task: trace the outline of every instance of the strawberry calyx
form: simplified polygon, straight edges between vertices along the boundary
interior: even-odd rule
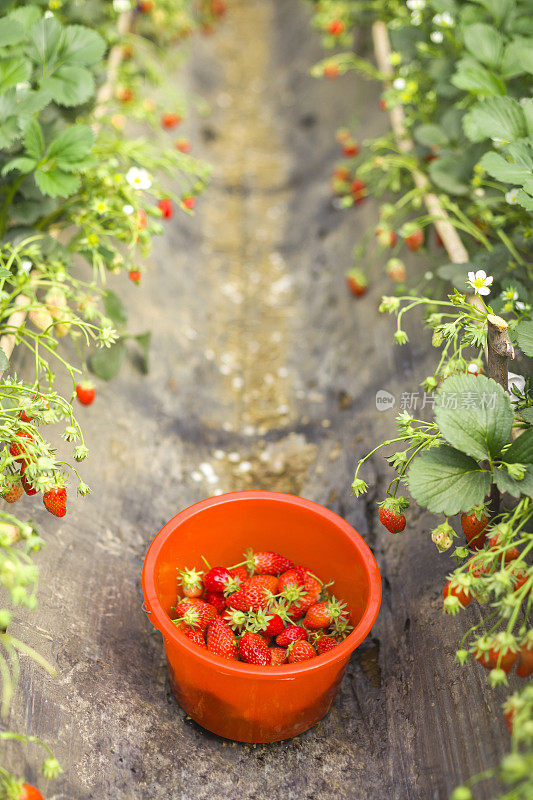
[[[401,496],[397,498],[393,497],[386,498],[383,502],[378,503],[379,507],[396,514],[400,515],[408,508],[410,504],[408,500],[404,497]]]

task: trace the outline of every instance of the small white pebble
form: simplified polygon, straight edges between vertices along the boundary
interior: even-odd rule
[[[202,473],[195,471],[191,473],[191,477],[193,481],[197,482],[201,482],[203,479]]]
[[[224,364],[220,364],[219,369],[220,373],[227,376],[231,373],[231,369],[228,365]]]
[[[280,331],[275,331],[270,337],[272,342],[277,343],[281,342],[283,337]]]
[[[224,458],[225,454],[224,450],[218,449],[213,452],[213,456],[217,459],[219,460]]]
[[[204,351],[204,355],[207,360],[213,360],[215,357],[215,351],[209,348]]]
[[[252,425],[248,425],[243,428],[243,434],[246,436],[251,436],[255,434],[255,429]]]
[[[212,466],[209,462],[203,462],[203,463],[199,465],[199,469],[202,474],[207,477],[210,476],[214,475],[214,470]]]
[[[220,495],[224,493],[224,490],[220,488],[218,488],[213,491],[213,495],[216,496]]]
[[[243,379],[240,377],[234,377],[232,380],[232,386],[234,389],[238,389],[242,388],[243,384]]]
[[[207,482],[211,484],[215,484],[218,483],[218,478],[216,474],[211,475],[207,476]]]
[[[235,463],[239,462],[240,458],[240,456],[238,452],[232,452],[228,454],[228,461]]]
[[[222,425],[222,429],[227,432],[229,432],[233,430],[232,424],[228,421],[225,421]]]
[[[288,376],[288,369],[285,367],[280,367],[277,373],[279,377],[284,378]]]
[[[281,404],[276,408],[277,413],[282,414],[286,414],[289,412],[290,408],[287,404]]]
[[[244,461],[239,464],[238,468],[237,468],[239,472],[245,473],[250,471],[252,467],[251,463],[247,461]]]
[[[274,382],[274,377],[272,374],[268,373],[264,375],[263,379],[265,383],[265,384],[270,385]]]

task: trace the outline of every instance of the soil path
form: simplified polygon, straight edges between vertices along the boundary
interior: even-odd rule
[[[95,493],[85,501],[72,503],[68,516],[56,525],[44,511],[38,515],[49,544],[40,557],[43,576],[39,610],[19,631],[57,665],[61,675],[54,681],[32,669],[24,672],[12,725],[53,742],[66,773],[54,784],[58,800],[231,800],[235,798],[443,800],[460,780],[496,762],[506,742],[496,703],[488,699],[479,672],[453,666],[453,653],[464,621],[442,620],[439,586],[450,566],[423,534],[424,520],[414,520],[404,536],[393,538],[375,527],[375,498],[355,503],[349,490],[355,460],[393,427],[394,413],[376,413],[375,391],[415,391],[424,374],[424,344],[392,350],[390,321],[378,316],[379,279],[363,301],[356,301],[346,292],[343,274],[351,262],[351,251],[376,216],[372,201],[347,213],[334,209],[327,181],[337,154],[333,133],[356,109],[363,139],[387,125],[377,110],[377,87],[350,76],[334,82],[312,80],[308,69],[321,55],[318,40],[309,33],[306,6],[289,0],[232,0],[227,18],[213,37],[195,43],[189,82],[211,104],[212,113],[198,124],[201,154],[213,165],[213,181],[194,218],[175,217],[156,246],[153,269],[140,289],[127,287],[132,330],[153,329],[152,371],[142,379],[127,365],[116,381],[102,387],[95,405],[81,412],[92,457],[84,472]],[[315,729],[292,741],[266,746],[239,746],[216,738],[187,720],[171,696],[160,637],[141,611],[140,570],[147,544],[163,523],[180,509],[212,493],[251,487],[289,491],[319,501],[349,519],[373,547],[384,575],[384,602],[374,633],[354,655],[331,713]],[[368,481],[382,485],[383,477],[369,469]],[[11,763],[22,757],[20,749],[9,748]]]

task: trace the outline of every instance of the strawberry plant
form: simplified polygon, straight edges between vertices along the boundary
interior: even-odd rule
[[[422,392],[409,393],[397,422],[397,435],[381,443],[358,463],[352,488],[356,497],[367,492],[363,465],[382,448],[394,474],[379,509],[379,519],[394,534],[409,526],[409,502],[442,518],[430,533],[438,550],[452,555],[453,567],[443,584],[443,612],[468,615],[466,606],[479,605],[482,621],[467,629],[456,654],[457,664],[479,663],[493,686],[506,683],[513,669],[522,680],[531,676],[531,613],[533,578],[533,398],[528,377],[508,373],[508,359],[519,355],[527,372],[527,357],[533,356],[533,323],[531,319],[533,126],[531,90],[533,32],[529,4],[514,0],[500,4],[487,0],[410,0],[406,2],[319,0],[313,4],[313,26],[320,31],[328,56],[313,68],[314,75],[332,78],[353,70],[385,84],[378,108],[389,112],[393,130],[346,152],[334,170],[333,187],[337,208],[357,207],[368,195],[385,196],[375,228],[354,251],[355,265],[346,275],[358,272],[358,286],[371,286],[372,277],[360,273],[362,257],[375,273],[380,252],[388,251],[387,276],[396,284],[379,309],[396,317],[395,344],[404,345],[409,339],[402,321],[412,311],[420,311],[438,355],[433,372],[421,381]],[[533,793],[532,773],[533,753],[531,684],[511,696],[503,709],[511,735],[511,752],[495,770],[470,778],[453,793],[454,800],[470,800],[478,782],[496,775],[502,783],[502,798],[527,798]],[[378,66],[350,51],[355,26],[370,26]],[[424,258],[424,272],[410,275],[402,258],[410,252]],[[340,143],[356,141],[355,121],[336,135]],[[332,24],[339,19],[344,23],[339,37],[332,34]],[[418,420],[409,412],[419,398],[422,409]]]
[[[75,496],[90,492],[78,469],[89,454],[74,404],[79,412],[97,400],[97,389],[87,376],[89,369],[100,379],[110,379],[118,371],[131,341],[141,350],[146,370],[150,333],[129,333],[126,311],[119,296],[107,288],[108,274],[142,275],[142,261],[174,203],[178,213],[190,213],[208,178],[208,167],[175,146],[160,123],[160,115],[170,112],[149,98],[154,88],[165,105],[176,93],[166,86],[158,63],[160,44],[180,39],[217,17],[210,4],[158,2],[158,9],[126,0],[50,3],[50,9],[8,0],[0,12],[0,310],[0,422],[3,446],[0,452],[0,491],[6,504],[0,511],[0,697],[2,717],[8,713],[19,671],[19,655],[28,656],[53,675],[53,667],[28,645],[10,633],[17,607],[35,608],[38,576],[37,552],[45,542],[36,526],[23,520],[30,504],[42,504],[53,516],[63,518]],[[0,766],[0,798],[40,798],[39,791]],[[45,778],[54,778],[61,770],[48,745],[31,736],[0,730],[0,740],[40,744],[47,752],[42,771]],[[150,140],[126,136],[131,116],[158,131]],[[63,397],[55,388],[56,374],[65,373],[72,382],[72,393]],[[15,347],[27,355],[24,375],[18,375],[11,355]],[[60,424],[60,435],[70,447],[70,457],[59,453],[57,433],[48,426]],[[161,174],[172,173],[178,194],[162,188]],[[180,122],[186,113],[186,99],[181,97],[174,113]],[[26,512],[14,513],[14,505],[27,495]],[[62,348],[61,338],[70,338],[75,348]]]

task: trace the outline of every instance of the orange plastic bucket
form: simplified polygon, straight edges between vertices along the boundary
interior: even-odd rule
[[[245,491],[212,497],[183,510],[165,525],[150,545],[143,567],[143,590],[146,608],[152,623],[163,635],[171,684],[179,704],[198,724],[223,737],[244,742],[267,742],[285,739],[298,735],[317,723],[329,710],[352,652],[368,634],[377,616],[381,599],[381,580],[377,564],[367,545],[350,525],[334,513],[311,501],[290,495],[264,491]],[[248,547],[258,550],[274,550],[309,568],[324,580],[334,579],[333,593],[348,604],[354,630],[336,649],[301,664],[272,667],[259,667],[238,662],[229,662],[198,647],[177,633],[169,615],[177,595],[177,567],[202,567],[201,554],[213,565],[229,565],[241,561],[243,552]]]

